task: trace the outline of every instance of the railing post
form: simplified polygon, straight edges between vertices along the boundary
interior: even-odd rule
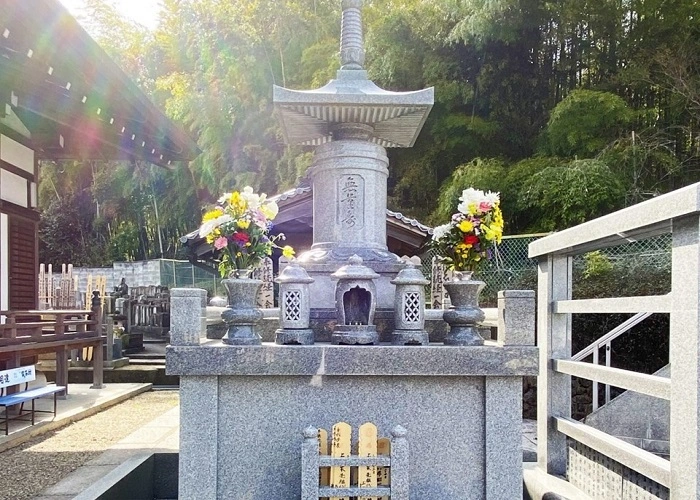
[[[522,477],[511,473],[522,466],[523,454],[521,444],[522,398],[523,382],[521,377],[490,376],[485,378],[484,408],[485,412],[485,497],[491,500],[509,500],[522,496]],[[505,346],[532,346],[535,342],[535,292],[531,290],[507,290],[498,292],[498,318],[497,341]],[[504,425],[505,421],[512,425]]]
[[[700,293],[700,217],[696,214],[672,221],[673,240],[672,247],[672,308],[670,316],[670,355],[671,377],[670,430],[671,500],[700,498],[700,393],[699,389],[700,373],[700,319],[699,315]]]
[[[63,340],[65,332],[64,319],[65,319],[64,314],[59,313],[55,315],[55,321],[54,332],[56,340]]]
[[[93,364],[93,382],[90,388],[93,389],[100,389],[104,388],[103,379],[104,381],[104,360],[103,349],[104,343],[101,341],[95,345],[93,349],[92,366]]]
[[[548,473],[562,475],[566,472],[567,456],[566,436],[555,430],[553,417],[571,417],[571,376],[557,373],[553,369],[552,359],[569,359],[571,355],[571,316],[567,314],[553,314],[553,302],[571,299],[572,257],[549,254],[540,259],[538,266],[538,317],[537,322],[538,342],[540,361],[537,396],[537,413],[538,465]]]
[[[391,443],[391,500],[409,500],[409,490],[410,478],[409,474],[410,462],[409,445],[406,437],[408,431],[403,427],[398,425],[390,431],[392,436]]]
[[[68,388],[68,348],[64,345],[56,347],[56,386],[65,386],[66,390],[59,395],[64,398],[68,393],[67,386]]]
[[[114,329],[114,314],[107,314],[107,321],[105,325],[105,343],[106,347],[105,352],[105,360],[109,365],[113,360]]]
[[[319,496],[319,453],[318,430],[310,426],[303,430],[304,439],[302,445],[302,459],[301,482],[301,500],[318,500]]]
[[[498,317],[497,340],[505,345],[534,345],[535,341],[535,292],[532,290],[507,290],[498,292]]]
[[[201,335],[206,328],[206,291],[203,289],[191,288],[176,288],[171,291],[170,299],[171,305],[171,317],[170,340],[171,345],[199,345]]]

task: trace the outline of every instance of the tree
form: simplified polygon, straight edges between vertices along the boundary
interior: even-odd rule
[[[470,187],[489,191],[502,191],[503,183],[505,176],[505,167],[502,161],[494,158],[477,158],[466,164],[461,165],[454,171],[450,179],[442,186],[436,209],[432,217],[436,223],[444,223],[455,213],[462,191]]]
[[[553,166],[545,168],[534,175],[525,183],[521,192],[523,209],[532,211],[536,222],[532,229],[538,231],[560,230],[613,211],[620,208],[624,199],[624,188],[619,180],[603,162],[587,158],[586,160],[574,160],[563,166]]]
[[[634,116],[624,100],[612,93],[577,89],[570,94],[554,108],[545,131],[548,153],[565,157],[576,157],[589,158],[597,154],[607,145],[619,137],[630,125]]]

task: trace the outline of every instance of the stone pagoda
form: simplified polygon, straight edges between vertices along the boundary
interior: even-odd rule
[[[388,160],[385,147],[412,147],[434,103],[434,88],[411,92],[394,92],[381,89],[369,79],[363,66],[365,56],[360,8],[362,0],[342,0],[341,67],[335,79],[319,89],[300,91],[274,86],[273,97],[275,110],[287,144],[315,146],[315,154],[310,173],[313,189],[313,244],[310,250],[300,255],[298,261],[315,280],[312,286],[312,320],[325,321],[335,317],[334,283],[330,277],[354,255],[360,256],[364,265],[378,274],[376,303],[379,311],[390,312],[394,302],[394,286],[390,282],[404,266],[398,256],[388,251],[386,232]]]

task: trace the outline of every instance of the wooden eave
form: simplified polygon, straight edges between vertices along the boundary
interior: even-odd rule
[[[191,161],[199,152],[194,142],[168,119],[89,36],[76,21],[56,0],[10,0],[0,13],[0,96],[3,104],[9,104],[31,132],[31,142],[39,158],[58,159],[145,160],[161,166],[168,166],[174,161]]]

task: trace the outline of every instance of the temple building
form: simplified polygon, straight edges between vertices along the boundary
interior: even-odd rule
[[[199,153],[195,142],[169,120],[109,57],[57,0],[7,0],[0,9],[0,310],[28,310],[37,308],[38,240],[37,232],[39,219],[37,194],[41,160],[141,160],[167,168],[175,162],[192,160]]]

